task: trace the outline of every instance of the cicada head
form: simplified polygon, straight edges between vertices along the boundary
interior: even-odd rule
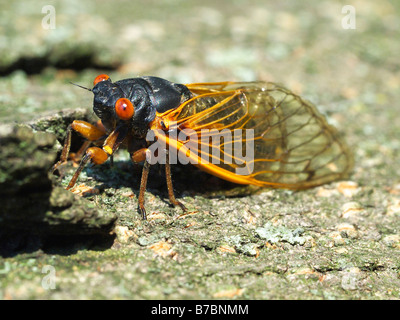
[[[133,105],[130,103],[129,99],[126,99],[123,91],[118,84],[112,82],[108,76],[104,75],[96,77],[92,91],[94,95],[93,108],[94,113],[100,118],[104,126],[108,129],[113,129],[118,121],[122,120],[126,121],[131,119],[134,113]]]

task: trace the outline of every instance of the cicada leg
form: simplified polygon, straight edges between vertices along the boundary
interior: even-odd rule
[[[176,200],[173,189],[171,174],[171,167],[169,161],[169,155],[167,150],[166,159],[165,170],[167,186],[169,198],[170,202],[175,206],[179,206],[184,212],[187,211],[187,208],[180,202]]]
[[[60,159],[56,164],[52,167],[51,172],[53,172],[61,165],[67,161],[70,154],[71,141],[72,131],[73,130],[79,133],[87,140],[76,154],[74,154],[74,160],[80,159],[92,142],[100,139],[105,136],[106,133],[103,126],[103,128],[93,125],[87,122],[79,120],[74,120],[72,124],[67,128],[67,133],[62,152]]]
[[[96,147],[92,147],[87,149],[84,157],[83,157],[81,162],[79,166],[74,175],[70,181],[66,189],[68,190],[72,188],[75,185],[76,181],[86,164],[90,161],[95,164],[101,164],[105,162],[108,158],[111,155],[107,153],[107,152],[100,148]]]
[[[143,148],[134,152],[131,157],[132,161],[136,163],[139,162],[144,161],[144,166],[142,172],[139,195],[138,200],[139,204],[138,205],[138,209],[144,220],[148,219],[147,218],[145,207],[144,205],[145,201],[144,197],[146,189],[149,171],[150,169],[150,163],[146,159],[146,155],[149,149]],[[166,160],[165,169],[167,186],[169,198],[170,203],[175,206],[178,206],[184,211],[188,210],[181,202],[177,201],[174,194],[171,176],[171,170],[169,160],[168,151],[166,155]]]
[[[145,160],[142,174],[140,188],[138,201],[139,203],[139,211],[142,216],[143,220],[146,220],[147,218],[146,211],[144,205],[145,201],[144,197],[147,184],[148,177],[150,166],[150,164],[146,161]]]
[[[76,153],[70,152],[68,158],[75,162],[79,162],[82,158],[86,151],[90,146],[92,142],[93,141],[86,140],[82,145],[78,151]]]
[[[96,147],[91,147],[87,149],[83,158],[79,166],[68,185],[67,190],[72,188],[75,184],[81,172],[87,163],[90,162],[96,165],[103,164],[116,151],[123,140],[126,132],[121,132],[121,128],[117,128],[111,133],[104,142],[102,148]],[[78,132],[84,131],[85,126],[89,125],[89,127],[86,136],[89,140],[94,141],[101,139],[100,135],[102,131],[96,127],[84,122],[80,122],[78,126],[72,126],[72,129],[76,130],[77,127],[82,130]],[[67,137],[68,140],[65,144],[65,150],[63,150],[64,159],[66,159],[69,150],[70,144],[70,131]]]
[[[138,150],[135,150],[137,151],[131,153],[131,159],[133,163],[138,163],[144,161],[144,167],[143,167],[141,180],[138,201],[138,210],[144,221],[145,219],[146,221],[147,217],[146,211],[144,206],[145,200],[144,198],[147,184],[148,176],[150,168],[150,164],[146,159],[146,153],[148,152],[148,148],[142,148]]]

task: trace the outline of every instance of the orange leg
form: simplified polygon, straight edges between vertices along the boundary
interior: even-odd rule
[[[118,148],[122,141],[117,139],[120,133],[117,128],[108,136],[104,143],[102,148],[96,147],[92,147],[87,149],[85,154],[77,170],[68,185],[67,190],[71,188],[75,185],[76,181],[80,174],[83,169],[88,162],[92,162],[96,165],[103,164]]]
[[[145,161],[142,173],[140,188],[138,200],[139,204],[139,210],[142,216],[143,220],[145,220],[147,219],[146,212],[144,205],[144,197],[147,184],[148,177],[150,166],[149,162]]]
[[[144,220],[147,219],[146,215],[146,211],[144,205],[144,197],[147,184],[148,176],[150,168],[150,163],[146,159],[146,154],[148,149],[143,148],[136,151],[132,154],[131,158],[134,163],[144,161],[144,165],[143,169],[138,200],[139,204],[139,210]],[[176,206],[180,206],[183,211],[187,210],[185,206],[181,202],[177,201],[174,194],[171,176],[171,171],[169,161],[169,157],[167,153],[165,168],[166,177],[169,199],[172,205]]]
[[[166,159],[165,170],[167,186],[169,198],[170,202],[175,206],[179,206],[184,212],[187,211],[187,208],[180,202],[176,200],[173,189],[171,174],[171,169],[169,161],[169,156],[167,151]]]
[[[92,142],[88,140],[84,142],[81,147],[76,153],[70,152],[68,158],[75,162],[79,162],[82,158],[82,157],[85,153],[87,149],[91,144]]]
[[[98,140],[103,137],[106,133],[104,129],[99,126],[93,125],[87,122],[79,120],[74,120],[72,124],[71,123],[71,128],[82,135],[84,138],[90,141],[94,141]]]
[[[145,161],[144,162],[144,167],[143,167],[141,180],[138,201],[138,209],[141,215],[142,215],[143,221],[147,219],[146,211],[144,205],[144,198],[147,184],[148,176],[150,168],[150,164],[146,159],[147,148],[142,148],[132,153],[131,154],[131,158],[132,162],[137,163]]]
[[[148,149],[147,148],[143,148],[136,151],[132,154],[131,153],[131,158],[132,162],[137,163],[141,162],[146,160],[146,153]]]
[[[89,146],[91,141],[95,141],[100,139],[105,136],[106,132],[100,128],[89,123],[84,121],[78,120],[74,120],[72,124],[67,128],[67,133],[62,152],[60,159],[52,168],[53,173],[59,166],[67,161],[70,151],[72,130],[73,130],[79,133],[87,140],[89,140],[89,142],[85,142],[81,149],[74,156],[75,159],[80,157],[86,150]]]
[[[66,189],[68,190],[72,188],[75,184],[78,177],[85,166],[89,161],[95,164],[101,164],[105,162],[108,159],[109,155],[107,152],[100,148],[96,147],[90,147],[92,148],[88,148],[77,170],[68,185]]]
[[[70,153],[68,157],[75,162],[79,162],[81,160],[87,149],[92,143],[92,141],[98,140],[106,134],[106,130],[101,121],[102,120],[98,120],[94,127],[89,123],[82,121],[77,120],[72,128],[77,131],[88,140],[84,142],[80,149],[75,153]],[[113,156],[109,157],[112,163]],[[79,128],[78,130],[75,128]]]
[[[67,190],[72,188],[75,184],[81,172],[87,163],[90,162],[96,164],[103,164],[118,148],[124,137],[123,133],[119,140],[120,130],[116,129],[108,135],[103,144],[103,148],[95,147],[91,147],[87,149],[78,168],[72,178],[67,187]],[[67,161],[71,144],[71,135],[73,130],[79,133],[90,142],[99,141],[106,135],[105,129],[83,121],[75,120],[68,128],[66,138],[60,160],[52,167],[53,171],[63,163]],[[84,148],[88,147],[87,143],[85,143]]]

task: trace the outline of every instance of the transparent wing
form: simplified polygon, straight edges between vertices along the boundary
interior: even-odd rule
[[[223,82],[219,83],[203,83],[186,85],[196,96],[175,109],[160,115],[170,132],[186,132],[186,139],[177,139],[173,141],[167,137],[167,143],[190,157],[192,163],[204,170],[222,178],[236,183],[296,189],[303,189],[345,178],[353,166],[352,154],[334,127],[330,126],[313,105],[286,89],[273,83],[261,82],[238,83],[234,82]]]

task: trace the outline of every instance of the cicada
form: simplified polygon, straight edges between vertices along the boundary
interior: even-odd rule
[[[76,131],[86,139],[80,164],[67,187],[72,189],[86,163],[103,164],[122,146],[127,149],[133,162],[144,162],[138,199],[138,209],[145,220],[146,214],[144,197],[150,166],[157,162],[165,164],[166,181],[170,203],[185,210],[185,206],[175,198],[171,176],[171,165],[178,162],[190,163],[215,176],[238,184],[299,190],[313,187],[345,178],[353,166],[352,154],[338,132],[317,110],[315,106],[282,86],[269,82],[228,82],[177,84],[161,78],[151,76],[126,79],[114,82],[106,74],[95,77],[93,89],[85,88],[94,94],[93,110],[100,120],[96,125],[76,120],[69,126],[60,160],[54,165],[53,170],[68,160],[72,131]]]

